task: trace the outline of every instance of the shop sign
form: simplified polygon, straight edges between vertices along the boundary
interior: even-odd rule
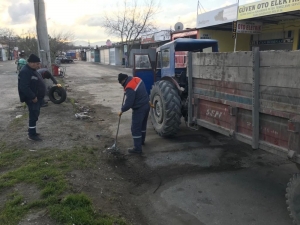
[[[162,31],[161,31],[147,35],[142,36],[141,39],[141,44],[146,44],[153,43],[161,41],[170,40],[170,30],[164,30]]]
[[[211,39],[211,36],[208,34],[201,34],[200,37],[200,39]]]
[[[196,28],[203,28],[221,24],[233,22],[233,21],[237,20],[237,15],[238,3],[218,9],[204,13],[197,15],[197,19]]]
[[[146,35],[141,37],[141,44],[153,43],[154,41],[154,35],[152,34],[148,35]]]
[[[268,40],[262,40],[254,41],[253,40],[252,45],[264,45],[279,44],[289,43],[293,43],[293,39],[272,39]]]
[[[293,11],[300,10],[300,1],[298,0],[263,0],[261,1],[255,2],[244,5],[239,6],[238,11],[238,20],[249,19],[247,18],[252,18],[269,15],[287,12]]]
[[[242,21],[238,21],[237,26],[237,33],[244,33],[253,34],[257,34],[261,33],[262,29],[262,23],[260,22],[250,22]]]
[[[197,30],[195,30],[193,31],[183,32],[172,34],[172,40],[175,38],[180,38],[192,36],[197,35]]]
[[[154,40],[155,42],[162,41],[170,40],[170,30],[162,30],[164,31],[160,31],[154,34]]]
[[[233,21],[232,26],[232,38],[235,39],[236,38],[237,28],[237,21]]]

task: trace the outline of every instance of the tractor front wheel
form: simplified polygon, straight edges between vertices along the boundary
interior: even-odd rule
[[[155,83],[151,91],[150,96],[150,100],[154,107],[150,111],[151,121],[155,130],[159,135],[163,137],[167,137],[172,136],[176,134],[179,128],[181,121],[181,102],[180,97],[176,88],[171,82],[164,80]]]
[[[288,210],[293,221],[293,223],[299,225],[300,223],[300,174],[294,174],[294,175],[290,180],[287,186],[286,192],[287,190],[286,196],[287,200],[286,201],[288,206]]]

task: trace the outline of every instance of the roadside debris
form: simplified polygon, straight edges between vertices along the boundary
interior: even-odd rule
[[[93,111],[89,109],[91,108],[84,106],[80,106],[76,103],[75,103],[78,108],[78,109],[80,112],[75,114],[75,117],[78,119],[88,119],[93,118],[87,114]]]
[[[75,116],[77,119],[82,119],[80,120],[85,119],[91,118],[88,114],[87,116],[87,112],[84,112],[80,113],[76,113]]]
[[[17,119],[22,117],[22,115],[17,115],[16,117]]]

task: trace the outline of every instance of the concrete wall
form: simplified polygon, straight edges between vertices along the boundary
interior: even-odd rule
[[[100,52],[100,63],[108,65],[109,63],[109,49],[101,49]]]
[[[91,62],[91,51],[87,51],[86,54],[86,60],[87,62]]]
[[[292,149],[299,153],[300,151],[299,133],[288,130],[293,129],[298,125],[289,125],[292,124],[300,124],[300,69],[299,65],[300,59],[300,51],[260,51],[258,59],[258,91],[254,92],[253,79],[255,73],[253,71],[253,52],[246,52],[216,53],[193,53],[192,58],[192,68],[188,68],[192,73],[193,118],[200,125],[224,134],[230,136],[232,135],[239,140],[251,144],[254,136],[252,115],[253,117],[254,104],[253,99],[256,94],[258,97],[257,105],[258,113],[255,118],[259,121],[259,147],[265,150],[273,152],[277,154],[286,153],[288,149]]]
[[[1,61],[7,61],[8,59],[7,54],[8,54],[6,49],[0,49],[1,53],[0,51],[0,55]]]
[[[199,31],[201,37],[201,34],[208,34],[211,38],[217,40],[219,45],[219,51],[222,52],[233,52],[234,50],[234,40],[232,37],[232,32],[230,31],[221,31],[205,29],[200,29]],[[237,42],[236,51],[249,51],[250,49],[250,45],[251,35],[247,34],[238,34],[237,37]]]

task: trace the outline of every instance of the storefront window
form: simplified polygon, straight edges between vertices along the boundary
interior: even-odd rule
[[[162,55],[162,65],[163,63],[162,67],[165,68],[170,67],[170,53],[169,49],[165,49],[167,50],[163,50]]]
[[[161,69],[161,52],[158,52],[157,55],[157,64],[156,68],[159,69]]]
[[[135,68],[138,69],[151,69],[151,65],[148,55],[135,55]]]

